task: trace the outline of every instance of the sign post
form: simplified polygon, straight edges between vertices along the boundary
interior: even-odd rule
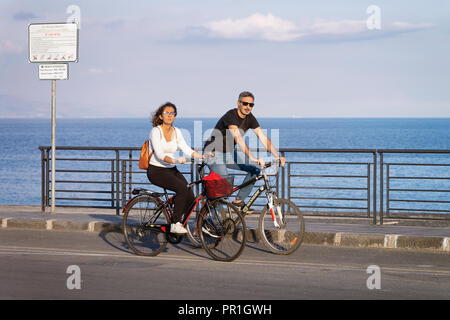
[[[55,213],[55,179],[56,167],[55,163],[56,133],[56,80],[68,80],[68,62],[78,62],[78,45],[79,41],[78,37],[79,31],[77,23],[35,23],[28,26],[29,54],[29,62],[34,63],[41,63],[38,67],[39,80],[52,80],[51,99],[51,195],[51,213]]]

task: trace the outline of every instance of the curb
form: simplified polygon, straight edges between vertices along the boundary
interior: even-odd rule
[[[433,237],[387,234],[350,233],[336,232],[306,232],[303,242],[303,244],[333,246],[368,248],[400,249],[429,250],[443,252],[450,252],[450,237]],[[1,228],[10,228],[57,231],[88,232],[99,233],[118,232],[122,232],[122,224],[118,222],[92,221],[88,222],[84,221],[73,221],[53,219],[31,219],[9,218],[1,218]],[[248,229],[247,237],[249,242],[260,242],[258,231],[254,229]]]
[[[306,232],[305,236],[304,243],[317,245],[340,246],[348,247],[371,248],[398,249],[431,250],[445,252],[450,252],[450,238],[446,237],[430,237],[418,236],[396,235],[389,234],[385,235],[381,234],[367,234],[332,232]]]

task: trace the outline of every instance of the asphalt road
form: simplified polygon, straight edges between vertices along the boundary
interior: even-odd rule
[[[169,244],[166,251],[155,257],[146,258],[134,255],[126,248],[122,235],[114,232],[103,234],[84,232],[67,232],[13,229],[0,229],[0,299],[218,299],[225,300],[248,299],[252,300],[273,299],[450,299],[450,253],[444,253],[381,249],[366,249],[320,246],[303,246],[291,256],[278,256],[270,253],[258,244],[250,243],[239,258],[231,263],[217,262],[210,259],[202,249],[194,249],[187,241],[175,246]]]

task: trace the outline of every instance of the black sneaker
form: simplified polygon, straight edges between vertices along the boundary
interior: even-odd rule
[[[245,215],[247,214],[250,215],[254,213],[254,210],[249,209],[245,212],[246,213],[242,212],[242,210],[245,206],[245,205],[244,201],[241,201],[237,203],[236,202],[232,202],[232,204],[238,208],[241,212],[242,213]]]
[[[233,200],[232,204],[242,210],[242,209],[245,205],[244,201],[241,200],[240,202],[234,202]]]

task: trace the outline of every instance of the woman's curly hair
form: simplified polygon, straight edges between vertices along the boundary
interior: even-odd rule
[[[177,115],[177,110],[176,106],[172,103],[170,102],[166,102],[158,108],[156,112],[153,113],[152,119],[152,123],[155,128],[163,123],[163,121],[160,117],[163,113],[165,109],[165,108],[170,107],[174,108],[175,116]]]

